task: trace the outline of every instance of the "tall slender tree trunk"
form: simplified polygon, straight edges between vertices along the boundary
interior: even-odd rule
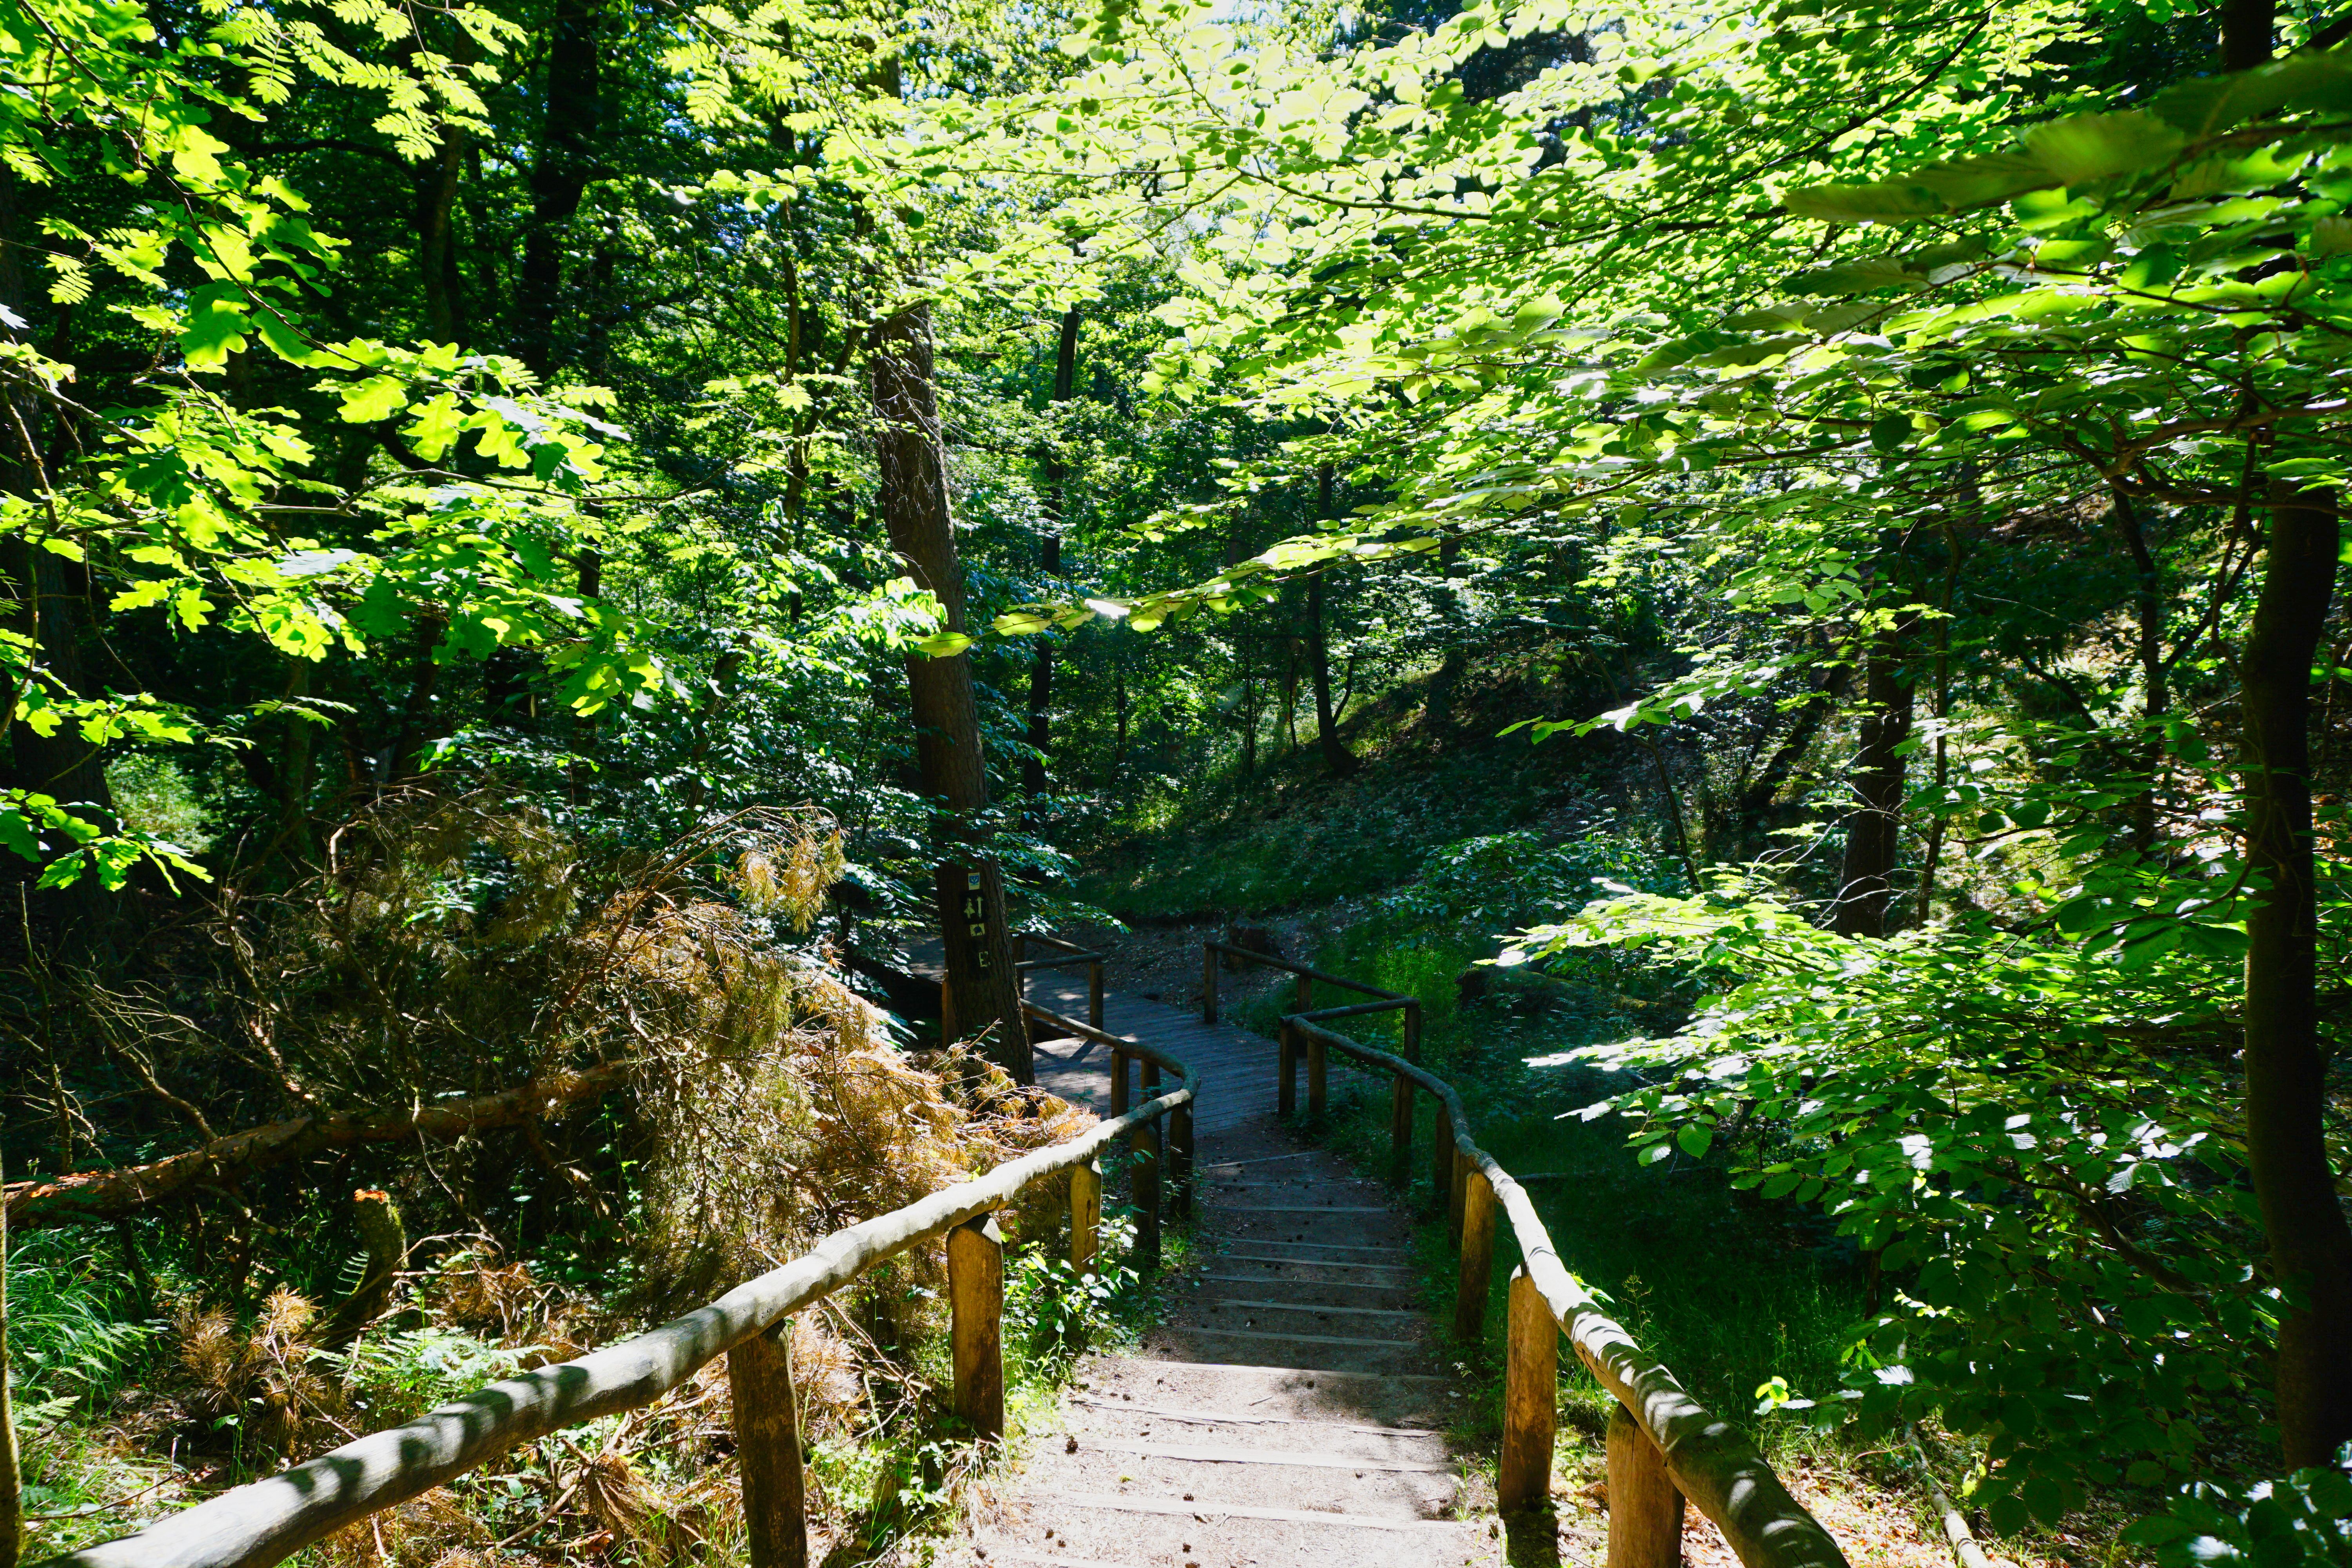
[[[1032,801],[1042,798],[1047,786],[1045,759],[1050,742],[1050,709],[1055,654],[1054,633],[1040,633],[1035,641],[1027,702],[1027,755],[1024,758],[1023,788]],[[1040,542],[1040,570],[1046,577],[1062,575],[1061,547],[1066,518],[1067,470],[1057,447],[1050,441],[1040,449],[1040,466],[1045,479],[1047,530]],[[1080,311],[1074,306],[1065,310],[1058,334],[1052,402],[1057,408],[1069,403],[1074,395],[1076,353],[1081,322]]]
[[[417,257],[427,334],[436,342],[461,344],[466,341],[461,277],[456,241],[457,196],[466,161],[465,134],[453,126],[443,126],[440,144],[432,156],[415,166]]]
[[[2243,1012],[2248,1163],[2269,1246],[2273,1278],[2290,1293],[2280,1327],[2274,1367],[2284,1462],[2289,1469],[2332,1463],[2337,1446],[2352,1438],[2352,1236],[2337,1197],[2324,1137],[2326,1054],[2320,1039],[2315,994],[2317,921],[2308,735],[2311,669],[2326,618],[2338,560],[2339,519],[2333,491],[2273,492],[2264,574],[2242,658],[2242,779],[2248,866],[2267,886],[2248,921]]]
[[[1914,719],[1914,687],[1902,664],[1899,642],[1904,627],[1874,638],[1864,658],[1864,710],[1852,780],[1854,806],[1848,818],[1845,848],[1831,928],[1843,933],[1876,938],[1885,933],[1898,847],[1906,765],[1900,748],[1909,735]]]
[[[577,212],[588,185],[597,176],[604,116],[600,0],[555,0],[547,58],[543,128],[529,177],[532,198],[518,284],[519,352],[525,363],[542,376],[551,374],[557,360],[554,334],[562,279],[561,229]]]
[[[2165,612],[2160,572],[2149,548],[2140,519],[2129,498],[2118,489],[2113,493],[2113,520],[2135,567],[2136,650],[2143,686],[2142,720],[2148,728],[2137,750],[2146,783],[2126,807],[2134,848],[2145,856],[2155,848],[2158,834],[2157,801],[2158,779],[2168,749],[2158,725],[2168,712],[2168,693],[2163,647]]]
[[[1332,700],[1325,605],[1326,571],[1319,568],[1308,578],[1307,646],[1319,750],[1327,772],[1333,777],[1342,777],[1355,771],[1358,760],[1348,752],[1339,733]],[[1324,521],[1331,520],[1334,503],[1334,473],[1329,463],[1318,468],[1318,512]]]
[[[1024,1085],[1035,1081],[1006,918],[1003,878],[982,839],[989,791],[969,653],[945,658],[908,657],[908,674],[923,788],[936,804],[937,897],[945,957],[944,1031],[950,1040],[988,1036],[986,1053]],[[877,421],[877,499],[890,542],[920,585],[940,598],[950,631],[965,630],[965,591],[943,468],[928,305],[917,301],[882,322],[871,344],[871,395]]]
[[[0,1568],[16,1568],[21,1558],[25,1536],[21,1480],[21,1462],[14,1424],[13,1404],[8,1381],[9,1366],[7,1268],[8,1242],[6,1205],[0,1203]]]
[[[1454,626],[1455,640],[1450,640],[1439,670],[1432,681],[1425,705],[1425,726],[1433,731],[1451,726],[1455,692],[1466,668],[1466,651],[1459,641],[1461,627]],[[1458,531],[1448,531],[1440,540],[1438,556],[1441,579],[1450,583],[1459,573],[1461,540]],[[1448,614],[1459,611],[1460,599],[1454,597]]]

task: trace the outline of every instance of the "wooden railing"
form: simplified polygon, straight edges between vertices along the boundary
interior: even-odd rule
[[[1085,964],[1088,971],[1087,1022],[1097,1032],[1104,1028],[1104,965],[1107,954],[1043,933],[1018,932],[1013,940],[1024,1005],[1027,1005],[1026,977],[1032,970],[1054,970]],[[1027,946],[1033,942],[1063,954],[1060,958],[1031,959],[1024,957]]]
[[[1507,1218],[1523,1260],[1509,1282],[1498,1504],[1505,1514],[1548,1507],[1556,1428],[1558,1339],[1561,1332],[1617,1403],[1606,1432],[1611,1568],[1672,1568],[1680,1562],[1685,1500],[1714,1522],[1746,1568],[1848,1568],[1841,1549],[1737,1428],[1700,1405],[1619,1325],[1565,1267],[1524,1188],[1471,1138],[1467,1112],[1453,1088],[1418,1065],[1420,1011],[1413,999],[1220,942],[1204,943],[1203,1019],[1215,1022],[1217,961],[1221,953],[1299,975],[1298,1009],[1282,1017],[1278,1090],[1283,1110],[1293,1110],[1297,1058],[1307,1057],[1309,1111],[1327,1108],[1327,1057],[1332,1050],[1392,1078],[1391,1179],[1401,1187],[1408,1181],[1417,1090],[1435,1100],[1432,1178],[1459,1257],[1453,1331],[1463,1341],[1480,1338],[1491,1289],[1496,1212]],[[1405,1056],[1371,1048],[1326,1027],[1328,1020],[1402,1006]],[[1307,1007],[1312,980],[1374,994],[1380,1001],[1315,1010]]]
[[[980,1177],[829,1236],[806,1254],[738,1287],[707,1306],[639,1335],[568,1361],[522,1373],[171,1516],[134,1534],[51,1559],[38,1568],[266,1568],[323,1537],[478,1468],[520,1445],[651,1402],[686,1384],[704,1365],[725,1354],[753,1568],[805,1568],[808,1559],[800,1431],[789,1359],[789,1318],[888,1258],[944,1235],[949,1274],[954,1407],[978,1436],[994,1438],[1003,1431],[1002,1239],[991,1216],[1032,1185],[1068,1172],[1072,1267],[1087,1272],[1098,1250],[1103,1150],[1123,1137],[1135,1144],[1130,1192],[1139,1210],[1138,1250],[1148,1263],[1158,1260],[1164,1117],[1177,1212],[1190,1210],[1192,1107],[1200,1083],[1192,1068],[1154,1047],[1024,1003],[1037,1021],[1145,1061],[1147,1091],[1157,1089],[1161,1069],[1177,1074],[1178,1086],[1117,1112],[1073,1140],[1008,1163]]]

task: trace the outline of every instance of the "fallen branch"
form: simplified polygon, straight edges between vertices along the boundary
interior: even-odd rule
[[[109,1171],[70,1173],[50,1181],[23,1183],[5,1189],[5,1212],[11,1226],[30,1228],[122,1217],[187,1192],[202,1183],[228,1180],[339,1148],[411,1140],[443,1141],[562,1115],[621,1086],[635,1065],[622,1061],[530,1081],[499,1093],[429,1104],[414,1110],[338,1112],[296,1118],[214,1140],[194,1150],[142,1165]]]

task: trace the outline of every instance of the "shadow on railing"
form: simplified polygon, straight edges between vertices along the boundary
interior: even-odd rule
[[[1496,1208],[1507,1215],[1522,1258],[1508,1291],[1502,1450],[1497,1479],[1498,1504],[1507,1520],[1548,1511],[1556,1428],[1558,1336],[1563,1332],[1598,1381],[1619,1402],[1607,1429],[1610,1564],[1667,1568],[1680,1562],[1685,1500],[1714,1522],[1746,1568],[1848,1568],[1836,1542],[1792,1495],[1747,1438],[1689,1395],[1664,1365],[1647,1355],[1564,1266],[1525,1190],[1470,1137],[1467,1114],[1454,1089],[1418,1065],[1421,1012],[1414,999],[1214,941],[1204,944],[1203,1017],[1215,1022],[1218,957],[1223,954],[1298,974],[1297,1008],[1282,1018],[1278,1062],[1280,1110],[1295,1110],[1297,1059],[1307,1057],[1309,1111],[1327,1107],[1327,1057],[1332,1050],[1392,1078],[1391,1180],[1401,1188],[1409,1181],[1417,1089],[1434,1098],[1432,1189],[1447,1209],[1449,1234],[1460,1255],[1454,1323],[1456,1338],[1475,1342],[1482,1333],[1492,1279]],[[1402,1007],[1403,1056],[1364,1046],[1325,1026],[1328,1020]],[[1374,1002],[1310,1010],[1310,984],[1317,981],[1374,995]]]
[[[626,1341],[500,1381],[425,1414],[173,1514],[133,1534],[47,1560],[37,1568],[266,1568],[330,1534],[475,1469],[523,1443],[649,1403],[683,1385],[712,1360],[726,1354],[751,1561],[759,1568],[804,1568],[808,1561],[801,1438],[789,1358],[789,1319],[877,1264],[932,1238],[946,1237],[955,1410],[980,1437],[997,1438],[1003,1429],[1002,1238],[991,1216],[1034,1184],[1069,1173],[1072,1266],[1085,1274],[1097,1252],[1102,1196],[1101,1150],[1126,1136],[1135,1148],[1129,1191],[1139,1211],[1137,1257],[1148,1268],[1160,1258],[1163,1116],[1176,1213],[1190,1212],[1192,1163],[1192,1110],[1199,1076],[1175,1057],[1024,1002],[1033,1019],[1112,1048],[1121,1068],[1130,1055],[1145,1061],[1148,1091],[1164,1068],[1179,1076],[1178,1087],[1117,1111],[1072,1141],[1011,1161],[982,1176],[828,1236],[806,1254],[741,1285],[705,1307]],[[1097,956],[1092,1010],[1099,1020],[1101,994]]]

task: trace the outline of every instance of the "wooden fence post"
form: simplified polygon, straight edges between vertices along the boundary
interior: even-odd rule
[[[1277,1109],[1279,1116],[1287,1117],[1295,1113],[1297,1096],[1296,1070],[1297,1050],[1297,1033],[1293,1026],[1286,1022],[1281,1026],[1278,1037],[1278,1068]]]
[[[1406,1060],[1418,1064],[1421,1058],[1422,1008],[1416,1000],[1406,1006],[1402,1026],[1402,1054]]]
[[[947,1236],[947,1257],[951,1310],[951,1343],[955,1412],[984,1440],[1002,1437],[1004,1421],[1003,1386],[1002,1359],[1003,1239],[992,1215],[982,1214],[954,1227]]]
[[[1088,962],[1088,984],[1087,1021],[1095,1029],[1104,1029],[1105,1005],[1105,983],[1103,963],[1098,959]]]
[[[1448,1205],[1451,1182],[1456,1158],[1450,1110],[1443,1098],[1437,1098],[1434,1110],[1431,1176],[1434,1201],[1441,1206]]]
[[[1320,1117],[1326,1113],[1328,1101],[1328,1051],[1326,1044],[1320,1037],[1309,1035],[1307,1038],[1308,1107],[1310,1116]]]
[[[1685,1501],[1667,1475],[1664,1457],[1622,1403],[1613,1407],[1607,1432],[1607,1491],[1609,1509],[1607,1568],[1679,1568]]]
[[[1496,1205],[1491,1183],[1484,1171],[1466,1164],[1461,1186],[1463,1196],[1459,1268],[1454,1330],[1456,1340],[1473,1343],[1480,1338],[1490,1289],[1494,1247]]]
[[[1296,1005],[1294,1011],[1304,1013],[1312,1009],[1312,979],[1307,975],[1300,974],[1296,977],[1295,994]]]
[[[1139,1058],[1139,1088],[1136,1103],[1139,1104],[1157,1098],[1160,1081],[1160,1069],[1157,1062],[1148,1058]],[[1140,1150],[1143,1146],[1144,1130],[1139,1129],[1131,1142],[1134,1148]],[[1146,1125],[1154,1130],[1153,1136],[1157,1140],[1156,1130],[1160,1124],[1156,1120]]]
[[[1213,946],[1203,943],[1202,984],[1202,1017],[1205,1025],[1214,1026],[1218,1021],[1218,954]]]
[[[1392,1152],[1391,1179],[1393,1185],[1402,1190],[1409,1184],[1412,1137],[1413,1086],[1411,1080],[1400,1075],[1394,1079],[1392,1086],[1391,1131]]]
[[[1160,1259],[1160,1147],[1161,1138],[1160,1123],[1155,1120],[1139,1128],[1136,1147],[1138,1157],[1133,1174],[1133,1191],[1139,1211],[1136,1247],[1140,1273],[1155,1270]]]
[[[1103,1173],[1098,1158],[1073,1168],[1071,1174],[1070,1201],[1070,1263],[1075,1273],[1083,1276],[1090,1271],[1097,1250],[1102,1197]]]
[[[1188,1103],[1171,1112],[1170,1120],[1170,1162],[1172,1184],[1171,1206],[1177,1217],[1188,1219],[1192,1216],[1194,1180],[1192,1107]]]
[[[790,1362],[791,1319],[785,1319],[734,1346],[727,1354],[734,1433],[752,1568],[806,1568],[809,1561],[804,1510],[803,1459]]]
[[[1507,1360],[1502,1445],[1497,1481],[1498,1508],[1504,1513],[1549,1509],[1549,1484],[1555,1447],[1559,1328],[1540,1291],[1523,1266],[1514,1269],[1507,1294]]]
[[[1114,1119],[1124,1114],[1129,1108],[1128,1083],[1128,1055],[1125,1051],[1114,1048],[1111,1054],[1110,1116]]]
[[[1449,1142],[1448,1151],[1452,1165],[1448,1193],[1448,1226],[1449,1243],[1457,1248],[1463,1244],[1469,1162],[1457,1146]]]

